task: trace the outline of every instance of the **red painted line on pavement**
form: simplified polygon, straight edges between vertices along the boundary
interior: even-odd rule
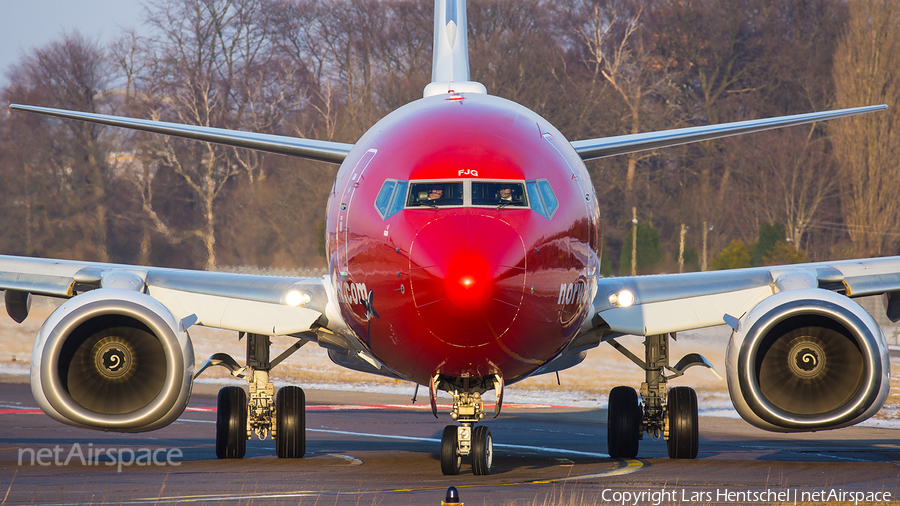
[[[311,405],[306,407],[306,411],[330,411],[353,410],[431,410],[430,405],[379,404],[381,405]],[[568,406],[562,406],[542,404],[506,404],[503,408],[512,409],[534,409],[565,408]],[[43,412],[37,408],[22,408],[20,409],[0,409],[0,415],[17,414],[39,414]],[[185,411],[192,412],[216,412],[216,407],[204,406],[206,407],[187,407]],[[437,405],[439,410],[450,410],[452,405],[447,404]],[[493,410],[493,405],[484,405],[485,412]]]
[[[383,404],[379,405],[325,405],[307,406],[306,410],[374,410],[395,409],[418,410],[431,410],[430,405],[426,404],[409,405],[403,404]],[[503,408],[510,409],[533,409],[562,408],[566,406],[561,406],[541,404],[504,404]],[[453,406],[449,404],[441,404],[436,406],[440,410],[450,410]],[[493,410],[494,405],[484,404],[485,411]]]
[[[351,410],[387,410],[394,409],[417,410],[431,410],[430,405],[380,404],[376,405],[306,405],[306,411],[328,411]],[[542,404],[505,404],[503,408],[512,409],[536,409],[559,408],[564,408],[567,406],[562,406]],[[214,412],[216,407],[188,407],[185,411],[208,412]],[[450,410],[453,406],[445,403],[437,406],[439,410]],[[492,410],[494,406],[486,404],[483,408],[487,411]]]

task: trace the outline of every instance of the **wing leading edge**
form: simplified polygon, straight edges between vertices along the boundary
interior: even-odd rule
[[[871,106],[813,113],[694,127],[611,137],[574,141],[570,143],[582,159],[586,160],[662,148],[744,134],[835,119],[854,115],[886,110],[888,105]]]
[[[623,335],[652,336],[726,324],[735,329],[742,317],[771,296],[792,290],[818,289],[851,297],[887,294],[890,307],[886,306],[889,318],[900,318],[900,256],[892,257],[688,273],[605,278],[599,278],[589,314],[578,333],[561,355],[534,373],[539,374],[567,368],[582,362],[585,351],[608,339]],[[628,302],[621,304],[619,298],[624,293]]]
[[[191,139],[297,157],[339,164],[344,160],[352,148],[351,144],[241,131],[123,117],[16,104],[10,104],[10,109],[37,113],[61,118],[72,119]]]
[[[7,256],[0,256],[0,290],[58,297],[69,297],[89,290],[109,288],[127,289],[146,293],[166,306],[177,320],[196,317],[196,324],[217,328],[270,335],[301,333],[309,331],[315,322],[328,313],[329,304],[333,302],[328,279],[255,275],[133,266],[113,264]],[[309,302],[301,307],[288,304],[288,294],[292,291],[299,291],[309,296]]]
[[[900,257],[883,258],[800,264],[720,271],[600,279],[594,301],[594,321],[584,323],[588,327],[606,324],[611,332],[622,334],[649,335],[688,330],[727,323],[726,315],[739,318],[764,299],[779,292],[801,288],[819,288],[838,292],[851,297],[881,294],[900,290]],[[633,295],[633,303],[624,307],[615,304],[617,295],[624,290]]]

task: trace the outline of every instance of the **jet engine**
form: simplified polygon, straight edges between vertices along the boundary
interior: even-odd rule
[[[104,288],[91,291],[68,300],[53,312],[43,325],[35,341],[31,368],[32,392],[41,409],[51,417],[66,424],[87,428],[133,432],[153,430],[171,423],[184,411],[190,396],[194,359],[193,349],[188,334],[167,308],[150,296],[134,291]]]
[[[731,337],[726,354],[729,392],[734,405],[743,418],[755,426],[768,430],[786,432],[809,431],[838,428],[861,422],[876,413],[885,401],[889,388],[890,362],[884,337],[880,328],[871,315],[850,298],[827,290],[808,288],[780,292],[764,300],[739,320]]]

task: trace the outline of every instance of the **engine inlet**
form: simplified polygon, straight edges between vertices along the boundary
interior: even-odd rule
[[[165,379],[166,361],[162,345],[146,326],[131,318],[120,316],[105,316],[90,320],[74,330],[65,343],[60,361],[60,377],[65,379],[66,388],[72,400],[88,410],[100,413],[119,414],[133,412],[150,403],[161,391]]]

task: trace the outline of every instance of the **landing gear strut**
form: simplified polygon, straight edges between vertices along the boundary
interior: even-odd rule
[[[616,386],[610,393],[608,415],[608,452],[612,458],[636,458],[640,441],[645,431],[654,439],[662,438],[667,441],[667,453],[671,459],[695,459],[698,453],[699,434],[698,425],[698,406],[696,393],[690,387],[676,387],[666,391],[667,380],[683,375],[685,370],[691,366],[700,365],[712,369],[711,364],[699,354],[690,354],[681,359],[673,368],[669,366],[668,342],[669,334],[645,336],[645,359],[641,360],[614,339],[607,340],[616,349],[646,371],[645,381],[641,386],[642,405],[638,403],[637,394],[631,387]],[[666,377],[664,372],[669,371],[674,373]]]
[[[218,458],[242,458],[246,451],[246,441],[255,433],[261,440],[271,435],[276,443],[276,455],[281,458],[301,458],[305,453],[305,394],[301,388],[294,386],[282,387],[274,397],[274,386],[268,372],[309,340],[301,339],[276,358],[270,361],[269,352],[271,342],[269,336],[256,334],[247,334],[247,366],[241,368],[232,357],[221,353],[214,354],[202,366],[194,378],[211,366],[222,366],[228,368],[235,377],[246,378],[249,383],[249,399],[242,388],[233,386],[222,388],[218,394],[216,433],[216,454]]]
[[[450,425],[445,427],[441,440],[441,467],[443,475],[455,475],[459,474],[463,456],[471,456],[473,475],[490,475],[493,458],[493,442],[490,430],[485,426],[474,426],[486,416],[480,390],[485,390],[484,386],[489,385],[499,392],[495,413],[499,414],[502,397],[502,378],[498,375],[493,377],[481,378],[472,381],[468,378],[445,379],[448,388],[452,388],[453,383],[461,383],[461,389],[447,390],[453,397],[454,403],[450,414],[453,419],[460,423],[460,426]],[[432,381],[432,405],[436,417],[436,405],[434,397],[442,379],[437,374]]]

